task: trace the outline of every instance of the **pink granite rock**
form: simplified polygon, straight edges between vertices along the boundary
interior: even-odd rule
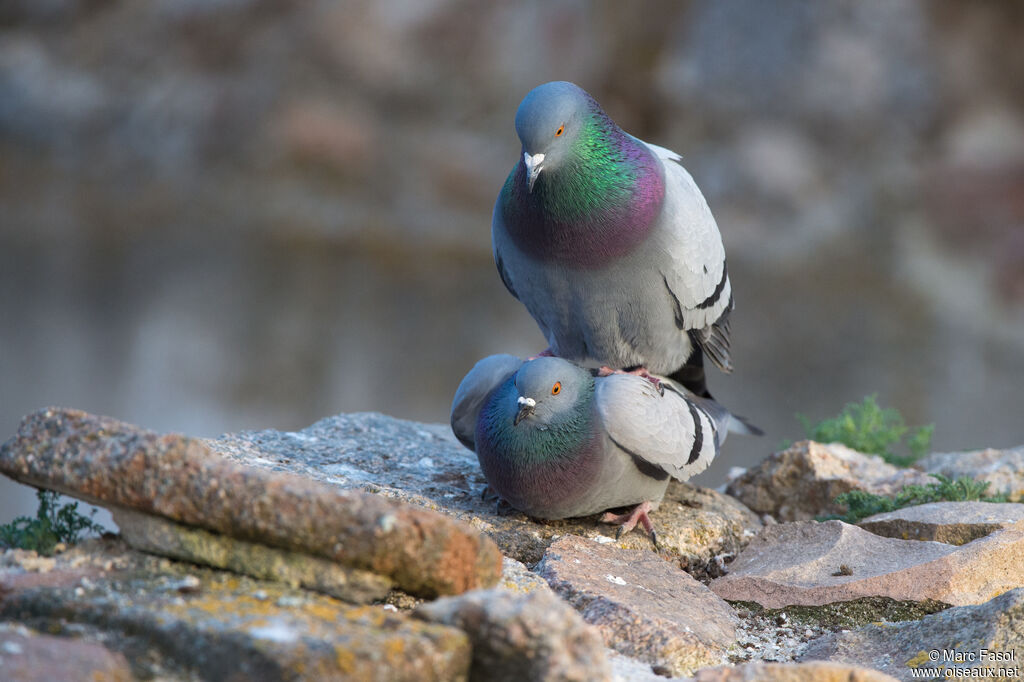
[[[941,543],[885,538],[840,521],[802,522],[767,526],[731,565],[729,574],[711,582],[710,588],[723,599],[756,602],[770,609],[793,605],[820,605],[866,597],[882,596],[897,600],[919,601],[932,600],[954,605],[979,604],[1002,592],[1024,584],[1024,563],[1019,559],[1024,550],[1024,521],[959,547]]]
[[[934,479],[921,471],[898,468],[885,462],[881,457],[860,453],[838,443],[824,444],[811,441],[801,441],[782,451],[774,454],[729,483],[726,491],[758,514],[768,514],[780,521],[810,520],[817,516],[845,511],[833,502],[836,496],[852,490],[864,490],[877,494],[892,495],[906,485],[934,483]]]
[[[871,516],[860,521],[857,525],[878,535],[896,538],[919,540],[931,540],[956,545],[961,545],[1011,525],[1024,519],[1024,503],[998,503],[975,501],[958,502],[937,502],[907,507],[893,511]]]
[[[586,621],[597,626],[609,647],[623,654],[648,663],[657,669],[676,675],[685,674],[697,668],[722,662],[725,650],[735,641],[738,618],[732,608],[674,564],[649,551],[628,550],[576,536],[566,536],[551,544],[536,570],[555,591],[581,612]]]

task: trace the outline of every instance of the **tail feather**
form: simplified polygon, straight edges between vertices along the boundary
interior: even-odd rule
[[[667,377],[681,385],[697,397],[718,403],[710,393],[707,386],[701,347],[696,347],[693,353],[684,365]],[[744,417],[729,413],[728,431],[739,434],[757,436],[763,435],[764,431]]]

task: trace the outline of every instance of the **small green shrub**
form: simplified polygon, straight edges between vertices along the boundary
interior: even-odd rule
[[[838,519],[852,524],[875,514],[893,511],[905,507],[940,501],[971,501],[1008,502],[1008,497],[1003,494],[991,496],[984,495],[991,483],[976,480],[969,477],[960,477],[954,480],[938,474],[930,474],[939,482],[922,485],[915,484],[903,487],[894,497],[886,497],[858,490],[844,493],[835,498],[835,503],[847,507],[847,514],[822,517],[818,520]]]
[[[33,550],[43,555],[50,556],[58,543],[75,544],[83,533],[103,534],[104,530],[102,526],[78,512],[78,503],[74,502],[58,507],[59,493],[40,489],[36,493],[39,504],[35,518],[21,516],[8,523],[0,526],[0,548],[17,548]]]
[[[861,452],[880,455],[884,460],[897,466],[907,466],[928,452],[935,425],[923,426],[912,430],[907,427],[901,414],[893,408],[881,408],[877,403],[875,395],[865,397],[861,403],[848,403],[837,417],[824,420],[813,427],[807,417],[798,414],[797,418],[802,422],[807,437],[820,442],[839,442]],[[892,451],[894,445],[908,451],[902,454]],[[902,442],[906,435],[906,444]]]

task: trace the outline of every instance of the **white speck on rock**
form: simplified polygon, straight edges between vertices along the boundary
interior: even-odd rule
[[[603,535],[599,535],[592,538],[596,543],[602,544],[609,544],[615,542],[612,538]]]
[[[17,655],[22,653],[23,649],[21,645],[15,642],[8,641],[3,643],[2,648],[5,653],[13,655]]]
[[[291,643],[297,641],[299,637],[299,633],[293,628],[280,622],[262,626],[256,627],[249,630],[249,634],[254,638],[267,640],[279,643]]]
[[[385,532],[390,532],[395,526],[397,522],[395,515],[389,513],[382,516],[378,521],[378,526]]]
[[[605,577],[606,580],[614,584],[621,585],[627,585],[627,582],[623,578],[609,574],[608,573]]]
[[[286,435],[300,441],[307,442],[315,442],[319,439],[315,436],[311,436],[300,432],[286,432]]]
[[[427,468],[434,468],[434,463],[431,457],[423,457],[417,462],[420,467]]]

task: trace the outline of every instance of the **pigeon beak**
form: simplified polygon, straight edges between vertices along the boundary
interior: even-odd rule
[[[514,419],[514,426],[516,426],[525,418],[533,414],[535,410],[536,402],[534,399],[520,396],[518,399],[519,409]]]
[[[524,161],[527,172],[528,191],[531,193],[538,176],[543,168],[542,163],[545,157],[543,153],[531,155],[524,151]]]

